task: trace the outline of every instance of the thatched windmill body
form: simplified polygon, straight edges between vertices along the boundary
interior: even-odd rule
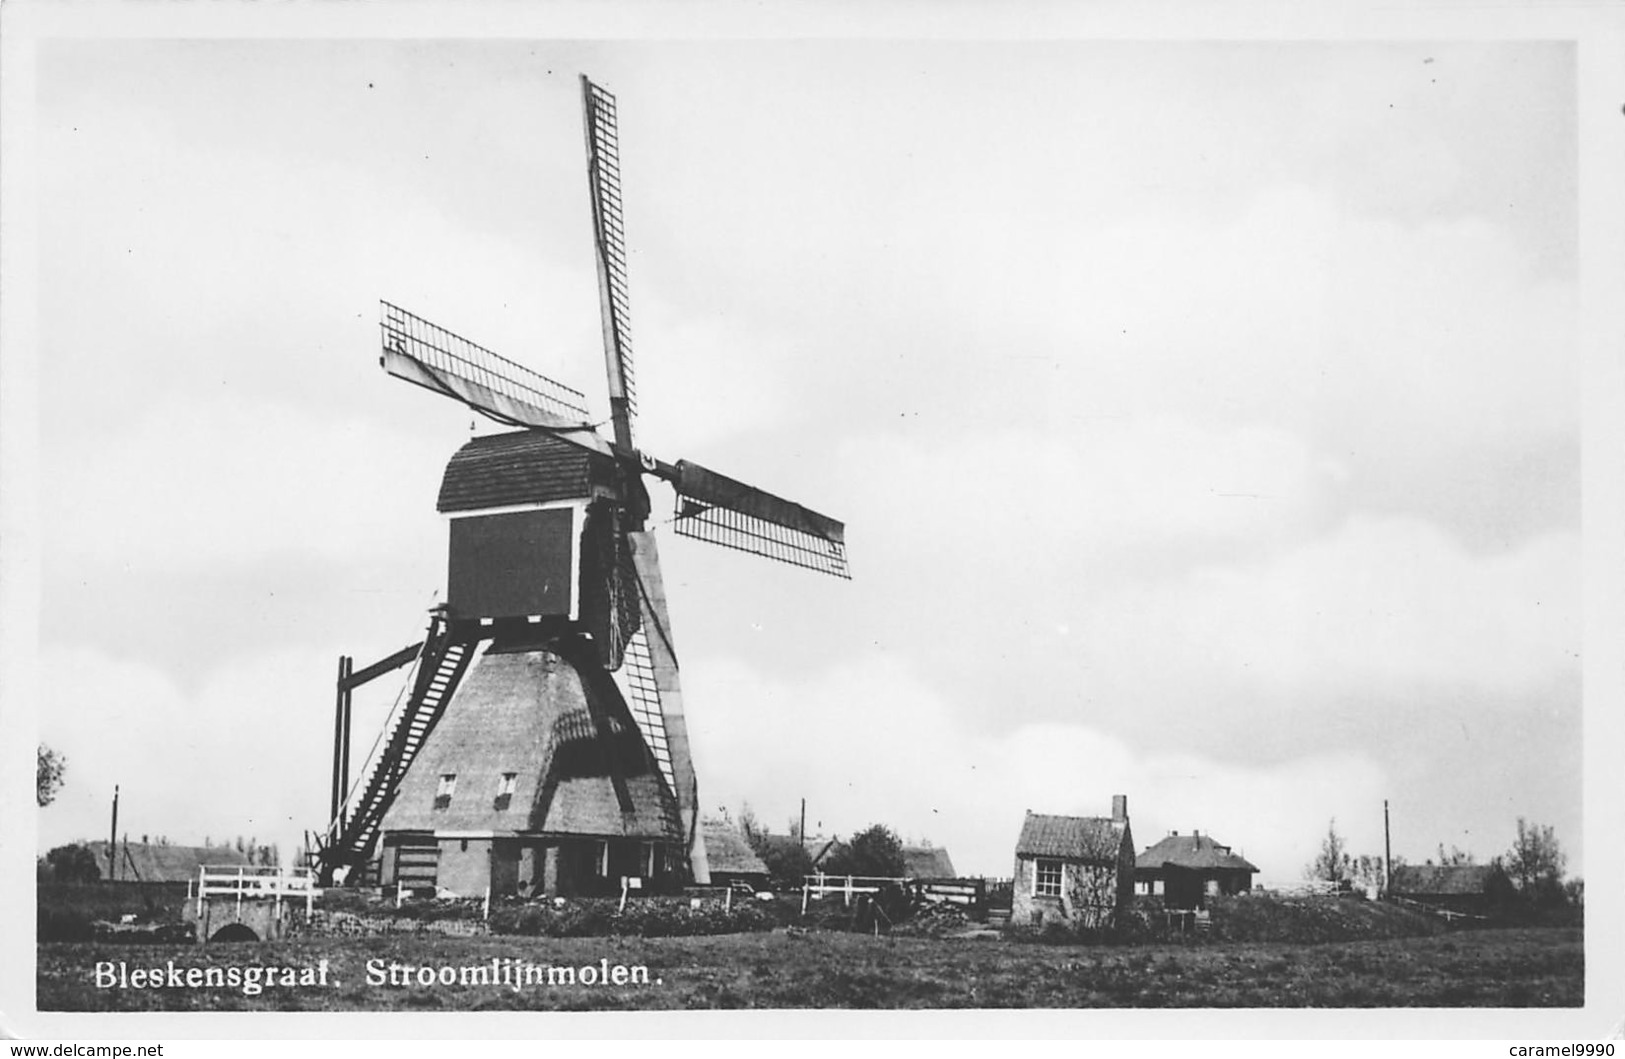
[[[399,378],[458,400],[514,430],[473,439],[452,457],[443,477],[437,507],[449,520],[447,600],[433,612],[425,639],[358,671],[346,657],[339,665],[331,823],[320,844],[319,859],[329,881],[344,867],[357,878],[464,893],[589,893],[626,885],[708,881],[677,663],[643,477],[667,481],[676,496],[675,532],[843,578],[848,576],[841,523],[687,461],[668,463],[639,450],[614,98],[583,77],[584,122],[610,406],[609,437],[589,420],[583,395],[386,302],[382,310],[383,368]],[[354,787],[349,779],[350,697],[354,687],[410,664],[408,684]]]

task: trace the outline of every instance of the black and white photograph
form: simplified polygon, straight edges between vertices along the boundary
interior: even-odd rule
[[[636,6],[445,6],[144,9],[20,4],[5,8],[4,323],[0,369],[0,692],[7,758],[3,1022],[16,1037],[328,1036],[337,1012],[362,1036],[480,1036],[491,1012],[516,1035],[574,1033],[828,1035],[847,1025],[922,1036],[1602,1038],[1621,1034],[1618,723],[1622,598],[1618,222],[1604,214],[1625,136],[1619,9],[1373,11],[1276,25],[1260,11],[1127,20],[1034,4],[925,17],[923,8],[693,7],[690,21]],[[20,801],[26,749],[36,750],[36,803]]]

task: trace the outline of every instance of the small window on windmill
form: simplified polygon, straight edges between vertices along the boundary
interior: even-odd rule
[[[433,808],[437,810],[443,810],[448,808],[456,786],[456,774],[441,774]]]
[[[493,803],[493,809],[498,811],[507,810],[511,803],[512,797],[516,787],[517,773],[513,772],[506,772],[501,774],[498,790]]]

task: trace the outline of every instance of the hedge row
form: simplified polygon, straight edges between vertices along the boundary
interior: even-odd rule
[[[492,933],[533,936],[564,937],[617,935],[650,937],[707,935],[767,931],[777,925],[777,919],[767,911],[742,902],[729,909],[710,905],[694,908],[687,902],[644,898],[618,909],[616,900],[573,901],[562,905],[539,902],[493,907],[488,922]]]

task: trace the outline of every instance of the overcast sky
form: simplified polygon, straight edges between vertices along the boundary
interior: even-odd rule
[[[368,662],[418,638],[445,579],[445,527],[433,504],[444,462],[469,435],[473,413],[385,376],[376,366],[378,298],[404,306],[604,401],[577,75],[585,71],[619,98],[642,445],[661,459],[689,458],[847,521],[854,578],[847,584],[664,534],[661,547],[703,802],[783,826],[806,797],[809,826],[842,836],[876,822],[947,847],[961,872],[1008,875],[1023,811],[1099,815],[1126,793],[1141,848],[1171,829],[1211,832],[1282,881],[1298,877],[1332,818],[1357,852],[1381,852],[1383,799],[1392,804],[1394,852],[1417,862],[1453,845],[1487,859],[1510,846],[1518,816],[1551,825],[1582,872],[1576,57],[1567,43],[665,42],[51,41],[37,55],[42,738],[69,756],[68,787],[40,819],[40,847],[104,835],[112,784],[122,785],[121,829],[189,842],[243,835],[288,842],[325,822],[336,656]],[[357,715],[358,763],[399,685],[380,680]]]

